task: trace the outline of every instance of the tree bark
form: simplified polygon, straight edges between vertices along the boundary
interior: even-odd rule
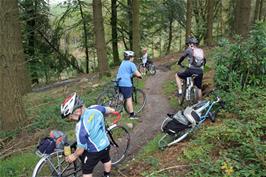
[[[260,4],[261,0],[256,0],[255,9],[253,21],[253,25],[255,23],[259,16],[260,8]]]
[[[235,30],[236,34],[238,34],[244,37],[246,37],[248,34],[249,30],[249,26],[250,22],[249,21],[250,17],[251,1],[252,0],[247,0],[243,1],[241,0],[237,0],[236,3],[236,7],[235,24]]]
[[[187,5],[186,20],[186,38],[187,40],[190,35],[191,37],[191,29],[192,13],[192,0],[187,0]]]
[[[81,2],[79,1],[81,0],[78,0],[79,7],[82,20],[83,25],[84,37],[84,45],[85,49],[86,61],[86,73],[89,73],[89,59],[88,44],[88,39],[87,28],[86,24],[87,22],[84,16]]]
[[[117,26],[117,4],[116,6],[117,0],[112,0],[111,3],[111,7],[112,11],[111,16],[112,35],[112,45],[113,55],[113,59],[114,65],[119,65],[120,61],[119,59],[118,44]]]
[[[1,94],[0,103],[0,126],[1,130],[13,130],[19,127],[19,126],[23,126],[26,120],[26,116],[25,112],[23,108],[22,99],[21,88],[26,75],[26,71],[25,62],[23,54],[22,40],[21,35],[19,20],[19,12],[18,5],[16,0],[2,0],[0,3],[0,67],[1,78],[0,82],[1,84],[0,90]]]
[[[127,8],[128,12],[128,32],[129,38],[128,36],[129,40],[129,49],[132,50],[133,50],[133,32],[132,30],[133,26],[132,22],[133,24],[132,9],[132,0],[129,0],[127,1],[128,5],[128,10]]]
[[[206,42],[207,46],[211,46],[212,44],[212,42],[213,38],[212,40],[213,35],[212,30],[213,32],[213,23],[214,7],[214,0],[208,0],[207,3],[207,11],[208,9],[207,16],[207,27]]]
[[[166,55],[169,54],[171,48],[172,38],[172,26],[173,20],[171,17],[169,20],[169,26],[168,39],[168,43],[166,51]]]
[[[101,0],[93,0],[93,21],[94,25],[95,39],[97,55],[99,70],[100,77],[104,76],[105,75],[109,75],[109,67],[107,57],[105,40],[104,31],[103,21],[102,10],[102,5]]]
[[[262,15],[263,17],[263,11],[262,13],[263,9],[263,1],[265,0],[261,0],[260,3],[259,17],[259,20],[262,20],[263,19]]]
[[[136,0],[132,1],[132,23],[133,29],[132,34],[133,38],[132,40],[133,50],[135,53],[136,57],[140,57],[141,54],[140,49],[140,30],[139,13],[139,0]]]

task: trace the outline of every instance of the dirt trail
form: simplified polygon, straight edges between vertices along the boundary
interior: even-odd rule
[[[160,132],[160,128],[163,118],[167,113],[175,111],[170,107],[167,97],[163,94],[163,87],[164,83],[168,80],[174,80],[174,73],[170,71],[170,63],[174,61],[170,55],[169,58],[160,59],[160,61],[155,62],[156,67],[157,71],[156,75],[152,76],[148,76],[147,80],[145,82],[144,91],[147,98],[147,102],[142,112],[139,116],[141,122],[136,124],[136,125],[130,133],[131,142],[128,154],[126,161],[133,159],[139,150],[152,139]],[[102,165],[98,165],[94,172],[94,176],[99,177],[102,175],[103,171]],[[118,176],[113,174],[112,176]],[[125,164],[125,162],[122,163]]]
[[[133,155],[141,148],[159,132],[163,117],[168,113],[173,111],[168,103],[168,99],[164,96],[162,87],[165,82],[170,79],[173,79],[174,77],[173,73],[168,70],[165,65],[161,64],[159,67],[155,76],[150,76],[147,80],[145,84],[144,90],[146,94],[147,98],[147,103],[143,112],[140,116],[141,123],[136,126],[131,133],[131,146],[129,150],[129,156]]]

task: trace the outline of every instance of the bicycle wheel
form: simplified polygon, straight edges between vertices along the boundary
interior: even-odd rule
[[[145,68],[141,62],[138,66],[138,70],[142,75],[145,74],[146,71]]]
[[[132,95],[133,108],[135,113],[137,114],[138,113],[143,109],[146,103],[146,96],[144,92],[140,89],[136,88],[132,88],[134,89]],[[129,113],[127,106],[126,107],[126,102],[124,102],[124,107],[127,113]]]
[[[108,137],[110,141],[111,148],[110,149],[110,155],[112,163],[114,166],[118,164],[124,160],[125,158],[126,157],[130,142],[130,137],[129,133],[125,127],[116,125],[112,127],[107,131]]]
[[[119,95],[116,94],[112,91],[106,91],[104,92],[98,96],[97,100],[97,104],[104,106],[106,106],[111,107],[120,112],[124,111],[123,110],[124,105],[124,101],[123,99],[121,100],[119,99]]]
[[[149,70],[149,74],[154,75],[156,74],[156,69],[155,65],[151,64],[149,66],[148,72]]]
[[[34,170],[32,177],[59,177],[57,176],[64,177],[72,176],[77,177],[81,177],[82,175],[81,167],[81,163],[80,159],[78,159],[74,162],[73,163],[69,163],[65,161],[65,157],[62,150],[58,151],[57,151],[40,159]]]

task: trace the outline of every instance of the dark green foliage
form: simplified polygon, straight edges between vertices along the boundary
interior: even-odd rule
[[[220,88],[228,90],[230,88],[235,88],[240,86],[243,88],[249,86],[265,86],[266,75],[265,77],[266,69],[266,23],[257,23],[253,29],[250,33],[250,37],[248,39],[244,40],[238,36],[234,42],[235,43],[231,43],[225,39],[220,41],[220,47],[216,51],[215,57],[217,66],[216,71],[216,83]]]

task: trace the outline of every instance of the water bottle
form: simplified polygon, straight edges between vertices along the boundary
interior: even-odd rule
[[[71,155],[71,148],[69,144],[67,143],[65,143],[64,146],[64,155],[67,156]]]

